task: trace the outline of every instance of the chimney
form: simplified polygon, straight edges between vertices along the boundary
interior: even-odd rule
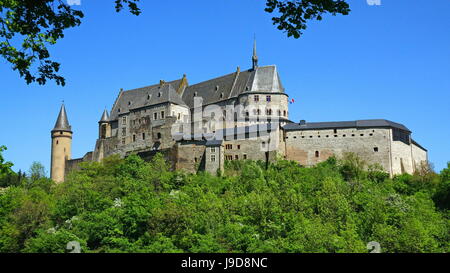
[[[300,120],[300,123],[298,124],[302,125],[306,125],[306,121],[304,120]]]

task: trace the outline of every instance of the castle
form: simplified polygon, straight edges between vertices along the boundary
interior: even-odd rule
[[[77,167],[82,161],[100,161],[111,154],[118,154],[123,157],[133,153],[137,154],[145,159],[149,159],[157,153],[162,153],[174,169],[181,169],[191,172],[203,170],[214,174],[223,170],[225,160],[262,160],[268,162],[282,158],[296,161],[305,166],[310,166],[323,161],[333,155],[340,156],[351,151],[370,164],[378,163],[391,175],[414,172],[423,162],[427,162],[427,151],[411,138],[411,131],[404,125],[387,120],[365,120],[334,122],[306,122],[302,120],[298,123],[289,120],[289,98],[281,82],[276,66],[259,66],[255,43],[253,48],[252,69],[241,71],[239,67],[233,73],[189,86],[186,74],[180,79],[168,82],[162,81],[154,85],[126,91],[120,91],[110,112],[105,109],[98,123],[99,128],[98,137],[93,151],[78,159],[71,159],[71,142],[73,133],[63,104],[52,133],[51,178],[57,182],[63,182],[66,174]]]

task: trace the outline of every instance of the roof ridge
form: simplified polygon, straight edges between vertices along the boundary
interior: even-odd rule
[[[197,85],[210,82],[215,80],[229,76],[230,76],[236,73],[237,72],[234,72],[227,74],[220,76],[219,76],[215,78],[210,79],[205,81],[199,82],[188,86],[187,88],[196,86]]]

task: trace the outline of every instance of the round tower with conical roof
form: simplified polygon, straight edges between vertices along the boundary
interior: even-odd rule
[[[58,183],[64,182],[65,176],[66,161],[71,159],[71,151],[72,137],[73,133],[70,125],[68,121],[67,115],[64,104],[62,104],[57,120],[53,129],[51,132],[52,143],[51,152],[51,179]]]
[[[109,115],[107,110],[105,109],[103,113],[99,122],[99,139],[103,139],[111,137],[111,127],[109,123]]]

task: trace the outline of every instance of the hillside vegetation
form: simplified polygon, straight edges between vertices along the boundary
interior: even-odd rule
[[[429,172],[413,175],[402,175],[391,179],[376,167],[367,168],[359,159],[351,155],[341,160],[332,158],[312,168],[304,168],[293,162],[280,160],[266,168],[262,162],[246,161],[228,161],[225,173],[218,177],[206,173],[190,174],[171,171],[162,156],[158,155],[150,162],[145,162],[136,155],[123,159],[111,157],[100,163],[84,163],[81,170],[71,173],[63,184],[57,185],[40,174],[24,178],[10,173],[0,178],[8,188],[0,192],[0,252],[67,252],[67,242],[76,241],[80,243],[82,252],[294,252],[368,252],[367,243],[373,241],[380,242],[382,252],[446,252],[450,251],[449,216],[450,166],[439,174]]]

